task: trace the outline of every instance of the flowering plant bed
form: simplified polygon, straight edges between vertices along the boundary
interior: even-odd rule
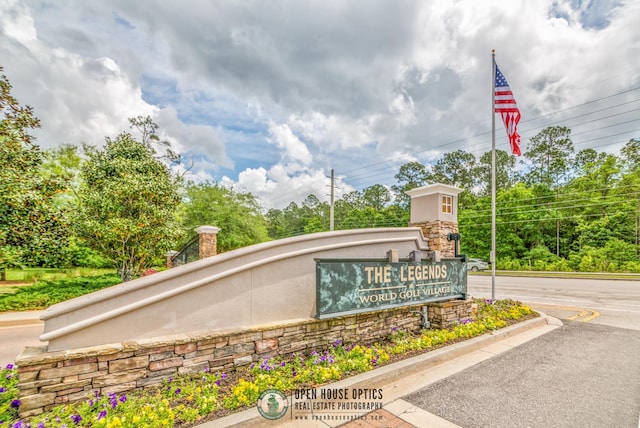
[[[372,344],[344,344],[339,340],[309,354],[295,353],[277,356],[268,356],[248,366],[229,373],[206,371],[197,375],[175,377],[165,380],[161,386],[127,394],[110,393],[103,395],[92,393],[82,402],[59,406],[47,413],[36,416],[27,421],[18,419],[19,406],[16,369],[10,365],[0,371],[0,428],[71,427],[75,426],[90,427],[190,427],[255,405],[261,393],[269,389],[277,389],[285,392],[303,388],[313,388],[371,370],[381,366],[494,330],[537,316],[535,312],[519,302],[508,300],[492,301],[479,299],[477,317],[462,320],[450,329],[436,330],[424,330],[418,334],[396,330],[384,341]]]

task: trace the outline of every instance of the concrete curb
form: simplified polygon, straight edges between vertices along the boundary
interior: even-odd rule
[[[0,313],[0,328],[7,327],[25,326],[34,325],[42,325],[45,323],[40,319],[40,315],[45,311],[25,311],[21,312],[10,312]]]
[[[423,354],[390,364],[374,370],[331,383],[331,388],[368,388],[384,384],[388,385],[400,380],[413,376],[421,372],[445,362],[471,353],[530,330],[550,326],[561,326],[562,322],[541,312],[539,317],[526,321],[470,339],[434,350]],[[260,416],[256,408],[246,410],[199,425],[200,428],[247,426],[270,426],[279,425],[278,421],[270,421]]]

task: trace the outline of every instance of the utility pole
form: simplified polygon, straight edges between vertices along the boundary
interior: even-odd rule
[[[335,188],[334,181],[334,169],[331,169],[331,180],[330,201],[330,231],[334,231],[334,186]]]

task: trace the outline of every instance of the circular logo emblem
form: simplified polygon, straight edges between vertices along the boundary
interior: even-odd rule
[[[288,401],[286,395],[281,391],[274,389],[270,389],[263,392],[260,396],[257,402],[257,408],[260,414],[265,418],[271,420],[275,420],[280,418],[285,415],[288,409]]]

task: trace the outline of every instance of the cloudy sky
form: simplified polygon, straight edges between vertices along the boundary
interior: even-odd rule
[[[196,180],[214,180],[257,195],[265,208],[281,208],[312,193],[326,201],[331,168],[339,179],[336,194],[377,184],[392,185],[399,166],[409,161],[434,162],[445,152],[463,149],[479,157],[491,148],[491,50],[515,94],[523,116],[519,128],[525,151],[528,140],[548,125],[570,126],[576,151],[589,147],[615,153],[628,139],[640,137],[640,3],[636,0],[496,0],[372,0],[168,1],[0,0],[0,61],[19,101],[33,107],[43,126],[35,133],[43,149],[63,144],[102,144],[105,138],[129,130],[127,118],[149,114],[160,127],[161,133],[192,165],[187,177]],[[507,150],[508,142],[498,117],[496,147]]]

